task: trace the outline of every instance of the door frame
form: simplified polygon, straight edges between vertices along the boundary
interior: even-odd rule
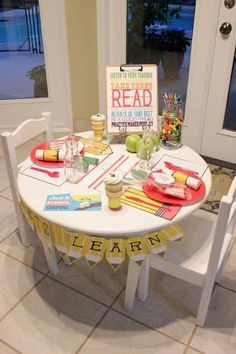
[[[8,117],[7,122],[0,122],[0,129],[13,129],[25,120],[39,116],[42,111],[52,111],[53,130],[58,131],[69,131],[73,129],[71,90],[70,82],[69,61],[67,42],[67,34],[65,12],[65,0],[51,0],[50,1],[39,0],[41,23],[44,46],[44,56],[46,67],[48,91],[48,97],[44,98],[40,98],[8,100],[0,100],[1,117]]]
[[[227,161],[232,163],[236,163],[236,156],[235,152],[236,144],[236,130],[235,132],[222,127],[224,122],[229,90],[236,44],[235,33],[236,35],[236,5],[231,9],[226,8],[223,3],[220,11],[217,29],[214,59],[212,67],[212,76],[209,89],[208,102],[206,113],[206,117],[210,117],[205,121],[201,144],[201,154],[218,159]],[[228,36],[224,36],[219,32],[220,25],[226,21],[232,24],[232,30]]]
[[[221,0],[197,0],[196,2],[193,38],[193,44],[191,48],[191,57],[189,75],[188,88],[184,118],[183,139],[184,143],[200,153],[201,149],[201,139],[205,121],[210,81],[215,47],[216,36]],[[99,99],[100,111],[106,115],[106,102],[105,93],[106,89],[105,76],[105,68],[106,64],[112,65],[119,65],[126,62],[126,24],[127,0],[112,1],[114,0],[97,0],[98,63],[99,83]]]

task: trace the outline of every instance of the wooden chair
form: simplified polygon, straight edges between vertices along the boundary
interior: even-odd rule
[[[236,218],[236,176],[231,185],[227,195],[222,197],[218,216],[211,213],[199,210],[190,217],[179,223],[185,232],[182,240],[178,242],[169,242],[166,253],[163,257],[156,255],[149,254],[140,268],[135,262],[130,262],[129,266],[125,302],[126,309],[130,310],[132,307],[137,286],[138,286],[138,297],[141,301],[145,301],[148,295],[149,278],[150,268],[156,269],[160,271],[194,284],[202,288],[201,296],[197,314],[197,325],[204,326],[205,321],[211,297],[215,282],[219,281],[223,268],[231,249],[235,238],[233,236]]]
[[[17,147],[29,141],[42,133],[45,140],[52,140],[51,117],[51,112],[43,112],[40,119],[31,119],[25,121],[17,127],[17,129],[12,132],[5,132],[1,134],[1,136],[9,180],[19,228],[20,238],[23,245],[27,247],[33,243],[33,236],[31,228],[29,226],[20,206],[20,200],[16,181],[18,172],[21,165],[22,164],[17,162]],[[49,249],[47,245],[43,244],[45,254],[50,270],[55,275],[58,271],[56,257],[53,246]]]

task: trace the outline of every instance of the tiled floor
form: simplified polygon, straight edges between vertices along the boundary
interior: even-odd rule
[[[199,289],[183,282],[153,271],[151,275],[151,290],[147,301],[143,303],[136,301],[133,310],[128,314],[123,308],[123,301],[127,264],[122,265],[120,270],[114,273],[105,262],[90,270],[82,260],[71,267],[60,263],[60,274],[55,278],[49,273],[41,247],[23,248],[18,240],[17,225],[6,172],[4,156],[0,144],[0,282],[1,286],[0,297],[0,354],[22,353],[27,354],[99,354],[105,352],[111,354],[169,354],[176,353],[195,354],[200,353],[215,354],[236,353],[236,249],[235,246],[226,267],[221,285],[217,285],[210,306],[205,328],[196,328],[194,321],[199,295]],[[22,149],[21,154],[27,154],[30,145]]]

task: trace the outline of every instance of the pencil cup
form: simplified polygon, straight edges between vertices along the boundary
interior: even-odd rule
[[[182,123],[183,123],[182,112],[183,111],[179,110],[177,116],[174,112],[170,112],[164,109],[162,115],[161,136],[161,145],[163,148],[170,149],[177,149],[181,147],[182,145],[181,139]]]
[[[101,142],[103,139],[103,135],[105,127],[105,116],[101,114],[97,113],[99,114],[93,115],[91,117],[91,128],[93,132],[94,136],[94,140],[98,142]]]

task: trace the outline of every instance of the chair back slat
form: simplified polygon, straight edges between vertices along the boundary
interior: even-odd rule
[[[212,269],[215,273],[219,267],[220,257],[222,262],[224,257],[221,257],[222,250],[225,236],[229,232],[232,236],[232,233],[235,221],[236,209],[235,204],[236,182],[236,176],[232,182],[232,183],[227,195],[222,197],[220,204],[220,207],[216,225],[214,238],[212,244],[211,253],[208,266],[208,271],[211,275],[211,271]]]
[[[40,119],[31,119],[25,121],[21,124],[12,132],[5,132],[1,134],[2,143],[4,152],[9,179],[11,189],[15,205],[19,200],[18,192],[16,182],[18,171],[18,164],[16,154],[16,148],[26,142],[43,133],[46,139],[48,140],[52,139],[51,120],[51,112],[43,112]]]
[[[236,176],[235,176],[231,184],[227,195],[230,197],[232,197],[234,200],[236,197]]]
[[[45,113],[42,113],[42,118],[38,119],[32,119],[24,121],[12,134],[14,138],[14,147],[17,147],[30,140],[43,133],[46,140],[48,140],[52,139],[52,132],[50,127],[51,123],[50,121],[51,119],[51,113],[47,112],[43,112]]]

